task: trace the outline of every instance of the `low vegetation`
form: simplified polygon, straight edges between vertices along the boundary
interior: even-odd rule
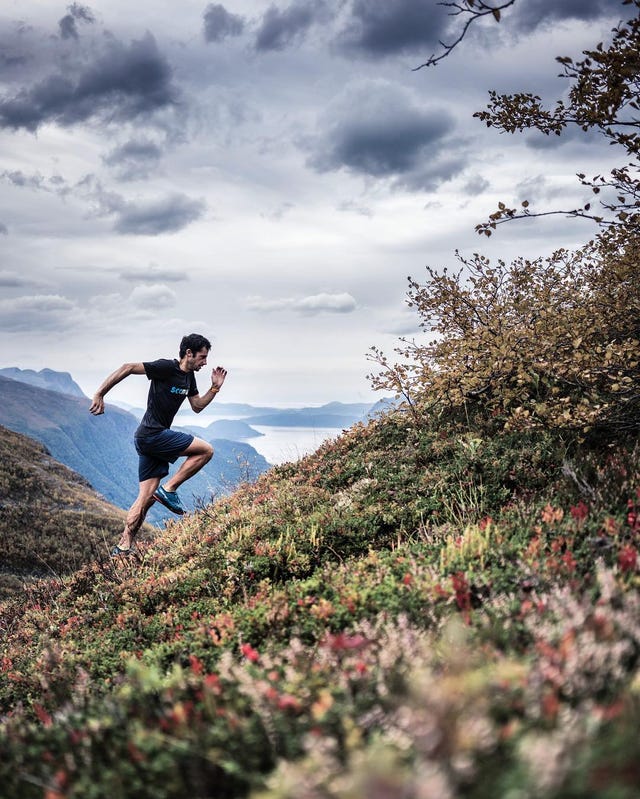
[[[123,527],[124,513],[96,494],[86,480],[51,457],[45,448],[30,438],[0,427],[0,493],[1,497],[0,532],[2,551],[0,574],[0,597],[22,591],[23,584],[39,576],[59,577],[73,572],[86,563],[93,561],[99,553],[103,553]]]
[[[638,570],[639,488],[638,449],[626,442],[602,449],[549,434],[511,431],[489,438],[438,424],[416,428],[408,411],[400,411],[351,430],[301,462],[277,467],[232,495],[167,528],[141,549],[140,560],[95,561],[68,577],[27,587],[23,596],[2,606],[0,786],[11,797],[181,797],[349,797],[353,796],[476,797],[504,795],[633,797],[638,778],[638,737],[629,733],[640,721]]]

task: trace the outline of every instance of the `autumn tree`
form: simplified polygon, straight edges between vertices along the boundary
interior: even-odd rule
[[[562,427],[585,432],[591,430],[636,431],[640,417],[640,284],[637,265],[640,258],[640,237],[622,240],[619,232],[595,240],[577,252],[562,250],[534,261],[522,259],[494,264],[479,254],[468,260],[459,256],[462,268],[455,274],[428,269],[429,280],[422,284],[410,279],[409,305],[417,311],[422,329],[433,337],[428,343],[403,340],[397,351],[403,363],[391,366],[383,354],[374,349],[372,356],[383,369],[373,378],[376,387],[404,394],[416,420],[458,412],[460,420],[471,418],[493,428],[519,429]]]
[[[614,28],[611,43],[605,47],[601,41],[594,48],[583,52],[583,58],[577,61],[565,56],[556,58],[562,68],[561,76],[571,82],[567,100],[558,100],[553,108],[544,108],[540,97],[531,93],[500,94],[491,90],[488,108],[473,115],[501,132],[512,133],[535,129],[548,136],[560,136],[569,127],[577,126],[584,132],[595,131],[622,153],[625,162],[605,175],[588,176],[577,174],[581,184],[600,197],[595,207],[590,201],[579,208],[534,212],[526,199],[518,209],[502,203],[488,220],[477,226],[478,232],[488,235],[501,223],[516,218],[557,214],[590,219],[602,227],[621,226],[630,231],[640,230],[640,175],[638,158],[640,154],[640,6],[640,0],[624,0],[622,5],[635,7],[636,16]]]
[[[579,62],[562,56],[563,76],[572,81],[568,98],[547,111],[538,97],[530,94],[500,95],[492,91],[489,109],[475,115],[500,131],[513,132],[534,128],[548,135],[561,135],[570,124],[598,131],[624,155],[625,162],[606,176],[578,177],[599,199],[600,207],[595,211],[590,203],[568,211],[532,211],[526,201],[519,210],[502,205],[478,230],[489,236],[498,224],[523,217],[557,213],[589,218],[598,225],[594,239],[576,252],[560,250],[545,258],[493,263],[479,254],[468,260],[458,255],[462,267],[455,275],[428,268],[426,284],[410,279],[408,302],[417,311],[423,331],[432,337],[427,344],[402,339],[396,352],[402,361],[392,364],[382,352],[373,348],[371,357],[381,369],[372,379],[374,386],[403,396],[416,421],[454,412],[461,419],[501,428],[563,427],[581,431],[637,432],[640,424],[640,180],[638,172],[640,83],[640,0],[626,0],[625,5],[634,5],[636,16],[614,29],[611,43],[584,52]]]

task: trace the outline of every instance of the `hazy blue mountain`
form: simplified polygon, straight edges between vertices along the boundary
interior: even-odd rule
[[[16,380],[41,388],[57,391],[61,393],[79,397],[86,397],[81,389],[68,372],[59,372],[46,368],[39,371],[28,369],[20,369],[16,367],[0,368],[0,376]]]
[[[246,422],[251,425],[284,427],[321,428],[328,428],[345,429],[364,418],[360,415],[343,415],[328,413],[321,414],[317,413],[308,414],[305,409],[296,409],[292,410],[284,410],[261,416],[247,417]]]
[[[201,416],[211,416],[231,418],[234,417],[245,417],[257,414],[265,414],[275,412],[278,408],[266,406],[254,406],[244,403],[226,403],[215,400],[201,412]],[[180,415],[184,415],[186,412],[181,410]],[[198,389],[202,390],[201,385]]]
[[[372,418],[381,413],[385,413],[398,406],[400,401],[394,398],[383,398],[375,403],[369,410],[367,414],[367,418]]]
[[[248,424],[263,426],[332,428],[343,429],[350,427],[355,423],[366,419],[371,407],[371,403],[343,403],[335,401],[318,407],[307,407],[291,409],[272,409],[268,414],[253,415],[245,419]]]
[[[40,388],[12,379],[0,377],[0,425],[38,440],[46,446],[54,458],[86,478],[96,490],[112,503],[122,508],[128,508],[137,495],[138,486],[137,465],[138,458],[133,445],[133,435],[139,421],[129,413],[113,405],[107,405],[105,414],[95,418],[88,412],[89,400]],[[213,494],[225,494],[250,471],[253,477],[268,468],[267,461],[247,444],[218,440],[215,445],[217,453],[208,465],[185,485],[184,498],[189,507],[195,506],[194,498],[208,498]],[[150,521],[166,518],[169,513],[156,504],[148,516]]]
[[[343,428],[366,418],[373,404],[369,403],[343,403],[335,401],[319,406],[312,406],[300,408],[285,408],[253,406],[248,404],[216,402],[210,404],[201,414],[201,418],[211,416],[233,418],[240,418],[249,424],[257,424],[271,426],[330,427]],[[180,411],[179,417],[182,424],[186,413]]]
[[[320,414],[327,413],[354,415],[364,416],[370,409],[373,403],[343,403],[338,401],[334,401],[315,408],[304,408],[304,410],[310,413],[316,412]]]
[[[245,421],[239,420],[217,420],[204,427],[199,427],[195,425],[181,425],[181,429],[186,429],[193,434],[201,438],[208,440],[214,438],[219,439],[225,439],[233,441],[243,441],[252,438],[260,437],[264,435],[250,426]],[[186,417],[181,417],[181,420]]]
[[[139,420],[141,420],[146,412],[146,408],[140,407],[127,403],[123,401],[117,400],[113,404],[129,412]]]

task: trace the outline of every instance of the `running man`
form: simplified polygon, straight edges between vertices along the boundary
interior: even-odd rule
[[[208,406],[223,385],[228,371],[219,366],[211,371],[211,386],[203,395],[199,395],[194,374],[206,365],[211,344],[204,336],[193,333],[182,338],[179,350],[180,360],[161,359],[149,362],[126,363],[106,378],[94,396],[89,411],[95,415],[103,414],[105,409],[104,397],[113,387],[131,374],[144,375],[151,381],[148,395],[147,410],[135,434],[134,443],[139,456],[139,495],[127,513],[124,530],[118,543],[111,552],[112,557],[131,554],[136,536],[152,504],[157,501],[176,514],[183,514],[184,510],[177,492],[177,488],[207,464],[214,454],[211,444],[190,434],[170,430],[174,417],[187,396],[194,412],[198,413]],[[160,485],[161,479],[169,474],[169,464],[184,456],[186,458],[174,475]]]

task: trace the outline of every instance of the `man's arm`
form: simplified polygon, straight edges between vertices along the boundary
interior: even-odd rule
[[[190,404],[194,412],[199,413],[210,404],[222,386],[228,372],[223,368],[219,366],[211,372],[211,385],[207,391],[202,395],[193,396],[189,397]]]
[[[131,374],[141,375],[145,374],[144,364],[140,363],[127,363],[123,365],[106,378],[94,395],[89,411],[96,416],[104,413],[104,395],[116,385]]]

